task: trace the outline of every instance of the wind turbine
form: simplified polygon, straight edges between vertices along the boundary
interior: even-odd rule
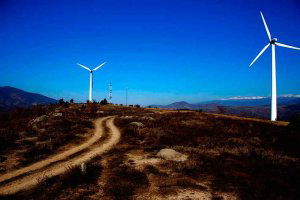
[[[101,64],[92,70],[89,68],[81,64],[78,63],[76,64],[82,67],[90,72],[90,81],[89,96],[89,101],[92,102],[92,96],[93,80],[93,72],[97,70],[105,64],[107,62],[105,62]]]
[[[276,86],[276,65],[275,50],[275,46],[279,46],[292,49],[300,50],[300,48],[284,44],[277,42],[277,38],[272,38],[268,27],[265,20],[262,12],[260,12],[262,18],[267,34],[269,41],[268,43],[260,52],[255,58],[250,65],[251,67],[255,61],[261,56],[270,45],[272,46],[272,80],[271,107],[271,119],[272,121],[276,121],[277,117],[277,96],[276,91],[277,93]]]

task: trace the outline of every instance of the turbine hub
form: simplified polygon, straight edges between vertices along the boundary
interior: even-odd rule
[[[277,38],[273,38],[270,42],[270,44],[275,44],[277,42]]]

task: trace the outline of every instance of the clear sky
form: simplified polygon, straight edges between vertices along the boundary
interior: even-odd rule
[[[271,79],[271,49],[267,50],[252,68],[248,67],[251,61],[267,43],[267,36],[259,12],[263,11],[272,35],[278,38],[280,42],[300,47],[300,0],[294,0],[166,0],[138,0],[132,1],[110,0],[0,0],[0,86],[12,86],[32,92],[40,93],[55,98],[75,99],[75,101],[84,101],[88,98],[89,72],[76,65],[77,62],[93,67],[107,60],[107,65],[94,73],[94,98],[98,100],[108,96],[108,86],[111,81],[113,85],[113,103],[125,103],[125,88],[128,87],[128,103],[151,104],[165,104],[183,100],[193,103],[230,96],[269,96]],[[278,94],[300,94],[300,51],[277,47],[277,56]]]

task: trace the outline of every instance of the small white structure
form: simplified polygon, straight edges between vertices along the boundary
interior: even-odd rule
[[[85,163],[81,163],[81,172],[82,174],[86,174],[86,164]]]

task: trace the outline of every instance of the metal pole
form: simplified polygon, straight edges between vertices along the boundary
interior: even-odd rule
[[[128,92],[128,88],[126,86],[126,106],[127,108],[127,104]]]
[[[110,103],[112,103],[112,85],[110,81],[109,91],[109,95]]]

